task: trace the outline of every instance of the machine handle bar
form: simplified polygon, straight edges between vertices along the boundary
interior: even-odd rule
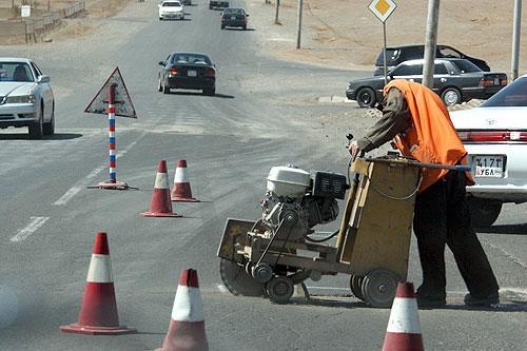
[[[471,170],[470,165],[450,165],[430,163],[423,163],[409,159],[405,159],[398,162],[403,162],[412,165],[425,168],[444,169],[457,171],[462,172],[470,172]],[[393,160],[389,159],[375,158],[377,159],[369,158],[367,160],[372,162],[376,162],[393,163]]]

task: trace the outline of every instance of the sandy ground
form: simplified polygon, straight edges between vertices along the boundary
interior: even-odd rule
[[[298,0],[281,0],[278,15],[276,9],[276,0],[246,0],[246,6],[251,15],[250,20],[260,36],[262,44],[272,54],[283,58],[345,69],[360,69],[371,70],[376,57],[383,46],[383,24],[368,8],[370,0],[304,0],[299,50],[297,46],[298,38]],[[511,73],[512,34],[513,30],[513,1],[480,0],[476,3],[468,0],[442,0],[439,12],[438,42],[451,45],[469,55],[485,59],[493,70]],[[423,43],[426,37],[426,28],[428,9],[428,1],[422,0],[395,1],[398,6],[385,23],[386,36],[388,45]],[[57,31],[49,35],[54,41],[66,40],[81,35],[88,35],[96,28],[87,19],[113,16],[137,0],[86,0],[87,13],[81,18],[65,21]],[[47,4],[49,8],[54,9],[67,6],[68,0],[49,0]],[[520,51],[520,63],[527,60],[527,44],[522,44]],[[523,21],[527,21],[527,15],[524,10]],[[526,71],[520,64],[519,73]]]

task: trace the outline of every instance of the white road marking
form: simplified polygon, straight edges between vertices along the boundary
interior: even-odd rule
[[[79,192],[80,192],[81,188],[79,187],[73,186],[75,187],[70,188],[66,193],[55,202],[54,201],[54,205],[64,205]]]
[[[19,242],[26,239],[42,226],[49,218],[50,217],[30,217],[31,221],[27,226],[20,230],[18,232],[15,236],[10,239],[11,242]]]

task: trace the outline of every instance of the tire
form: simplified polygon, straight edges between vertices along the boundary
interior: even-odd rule
[[[203,94],[209,96],[215,96],[215,88],[205,88],[207,89],[203,89]]]
[[[55,107],[54,103],[53,103],[50,121],[46,123],[43,124],[43,134],[46,135],[53,135],[55,132],[55,114],[54,116],[55,111]]]
[[[163,90],[162,82],[161,78],[158,78],[158,92],[162,92]]]
[[[221,25],[221,30],[225,29],[225,25]]]
[[[398,283],[401,280],[399,276],[393,272],[388,270],[379,268],[371,271],[364,277],[361,284],[361,288],[364,299],[371,307],[386,308],[392,306],[393,301]]]
[[[442,99],[446,106],[452,106],[456,104],[458,104],[462,102],[462,95],[458,88],[450,87],[444,90],[441,94],[441,99]]]
[[[41,106],[40,111],[39,118],[37,122],[33,122],[28,128],[29,132],[29,135],[31,139],[42,139],[44,133],[43,128],[44,130],[43,123],[43,106]]]
[[[247,30],[247,26],[243,26],[243,30]]]
[[[362,88],[357,92],[356,99],[356,100],[360,107],[365,108],[370,108],[374,106],[376,102],[376,98],[375,93],[372,88],[364,87],[366,88]]]
[[[482,229],[485,228],[490,228],[498,218],[502,208],[503,203],[498,200],[493,200],[481,198],[470,196],[468,199],[469,208],[471,215],[472,221],[474,228]]]
[[[168,87],[164,84],[162,84],[162,90],[163,94],[169,94],[170,92],[170,88]]]

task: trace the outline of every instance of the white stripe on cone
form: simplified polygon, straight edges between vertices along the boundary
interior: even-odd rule
[[[199,289],[182,285],[179,285],[176,292],[172,314],[172,320],[176,321],[195,322],[199,322],[204,320],[200,294]]]
[[[157,173],[156,175],[155,186],[154,184],[155,189],[169,189],[168,178],[166,173]]]
[[[174,179],[174,183],[187,183],[189,182],[188,175],[186,171],[186,168],[181,167],[177,167],[176,170]]]
[[[393,303],[387,329],[387,332],[398,333],[402,333],[421,334],[419,318],[417,311],[418,309],[416,298],[406,298],[396,297]],[[407,316],[405,318],[401,316]]]
[[[87,278],[87,282],[98,283],[109,283],[113,282],[113,277],[110,255],[92,254]]]

